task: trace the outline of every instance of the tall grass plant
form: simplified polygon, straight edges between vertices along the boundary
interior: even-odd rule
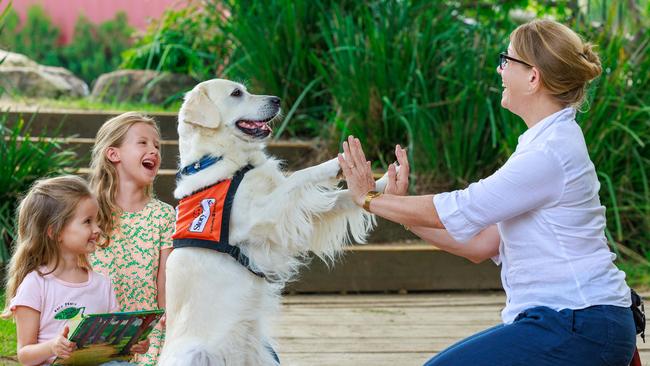
[[[217,22],[202,23],[224,37],[218,53],[212,53],[218,61],[206,69],[204,78],[225,77],[248,83],[253,91],[282,96],[288,118],[276,128],[276,136],[323,136],[329,143],[329,154],[336,153],[343,137],[351,133],[360,137],[378,168],[385,168],[393,159],[392,146],[397,142],[407,147],[419,189],[429,192],[463,187],[497,169],[513,151],[525,126],[521,120],[500,106],[501,81],[496,71],[498,53],[506,49],[509,35],[522,17],[514,13],[555,17],[597,44],[605,71],[590,89],[589,102],[578,116],[602,185],[601,198],[607,209],[609,238],[614,250],[624,256],[650,261],[649,162],[650,121],[648,76],[650,72],[649,0],[632,1],[636,6],[620,7],[620,2],[605,0],[544,2],[523,0],[503,2],[481,1],[453,1],[435,2],[420,0],[391,1],[379,0],[361,2],[324,0],[297,3],[284,0],[235,0],[223,2],[207,1],[224,16]]]
[[[75,156],[73,152],[63,150],[59,143],[45,137],[49,135],[56,136],[56,131],[44,131],[38,136],[32,136],[28,123],[22,118],[16,121],[9,121],[7,112],[0,115],[0,264],[7,262],[12,251],[12,247],[15,237],[15,210],[21,195],[25,193],[34,181],[43,177],[72,172],[75,161]]]

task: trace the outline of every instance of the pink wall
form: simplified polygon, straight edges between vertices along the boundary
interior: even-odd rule
[[[84,15],[93,22],[98,23],[114,18],[115,14],[120,11],[124,11],[127,15],[129,24],[138,29],[144,30],[149,23],[150,18],[159,18],[166,9],[173,8],[180,8],[189,1],[186,0],[13,0],[13,9],[17,11],[21,19],[24,20],[29,7],[35,4],[40,4],[53,21],[62,31],[62,42],[65,43],[71,39],[74,30],[74,26],[80,14]],[[8,0],[0,0],[2,10],[7,5]]]

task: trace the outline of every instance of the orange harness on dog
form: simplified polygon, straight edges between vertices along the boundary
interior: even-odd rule
[[[251,268],[249,258],[241,252],[239,248],[228,243],[230,214],[235,194],[244,174],[254,167],[249,165],[236,173],[232,179],[225,180],[203,189],[181,199],[176,209],[177,216],[175,230],[172,237],[174,248],[197,247],[212,249],[222,253],[228,254],[254,274],[265,278],[264,274]]]

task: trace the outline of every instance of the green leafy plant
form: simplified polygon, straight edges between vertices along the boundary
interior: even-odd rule
[[[123,52],[123,61],[120,67],[130,69],[145,69],[187,74],[199,80],[213,77],[221,64],[227,60],[229,47],[225,39],[220,25],[225,21],[221,13],[209,7],[202,7],[193,5],[179,10],[167,10],[160,21],[152,24],[145,35],[136,42],[133,47]]]
[[[60,31],[53,23],[41,6],[35,5],[29,8],[25,24],[21,26],[17,13],[13,10],[6,10],[5,26],[0,34],[0,48],[26,55],[37,63],[52,66],[60,66],[68,69],[76,75],[90,83],[101,74],[115,70],[121,62],[121,53],[130,46],[133,29],[128,24],[126,14],[122,12],[116,14],[115,18],[102,23],[98,25],[91,22],[82,15],[77,21],[73,37],[69,44],[61,45],[59,41]]]
[[[60,34],[60,30],[53,24],[50,18],[42,7],[38,5],[34,5],[28,9],[25,24],[21,27],[15,35],[15,41],[10,50],[24,54],[40,63],[48,65],[60,66],[61,62],[58,47],[58,42]]]
[[[72,172],[75,161],[75,154],[69,151],[65,151],[57,141],[47,138],[48,132],[55,136],[57,135],[56,131],[44,131],[37,136],[32,136],[29,125],[21,118],[15,121],[9,121],[8,114],[4,113],[0,118],[0,263],[6,262],[9,258],[11,253],[11,247],[15,238],[15,209],[20,198],[34,181],[43,177]]]
[[[125,12],[118,12],[114,19],[104,22],[98,25],[91,22],[84,16],[80,16],[75,26],[74,35],[70,43],[61,49],[62,65],[81,78],[90,83],[102,74],[116,70],[121,62],[121,54],[130,46],[133,29],[128,24]]]

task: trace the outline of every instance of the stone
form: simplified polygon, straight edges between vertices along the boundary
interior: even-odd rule
[[[101,75],[97,80],[91,92],[91,97],[106,102],[143,102],[155,104],[163,104],[177,98],[182,98],[183,94],[191,89],[199,82],[186,74],[176,74],[165,72],[159,72],[151,70],[120,70]]]
[[[89,95],[89,89],[86,83],[66,69],[61,67],[47,66],[38,64],[24,55],[0,50],[0,60],[5,59],[0,65],[0,87],[6,93],[10,95],[17,95],[29,97],[42,97],[49,98],[72,97],[83,97]]]
[[[36,62],[30,59],[26,56],[22,54],[7,51],[3,50],[0,50],[0,60],[3,60],[0,66],[14,66],[33,67],[37,67],[38,65]]]

